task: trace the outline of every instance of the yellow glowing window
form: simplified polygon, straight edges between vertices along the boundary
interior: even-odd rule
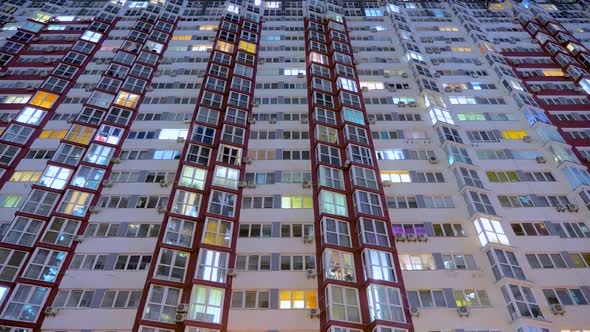
[[[40,135],[39,138],[42,139],[61,139],[65,137],[67,133],[67,131],[65,130],[43,130]]]
[[[472,50],[471,48],[467,47],[453,47],[451,48],[452,52],[471,52]]]
[[[281,290],[279,294],[279,309],[298,309],[313,308],[317,308],[317,295],[315,291],[293,290]]]
[[[221,41],[218,41],[216,45],[216,49],[224,52],[231,53],[233,52],[233,49],[234,45],[230,43]]]
[[[55,102],[57,100],[58,96],[57,94],[48,93],[43,91],[40,91],[35,94],[33,98],[31,99],[30,104],[46,108],[51,108]]]
[[[76,142],[81,144],[88,145],[92,138],[94,134],[95,130],[94,128],[84,126],[76,124],[72,126],[65,139],[69,141]]]
[[[216,29],[217,27],[217,25],[203,25],[199,27],[199,30],[204,31],[211,31]]]
[[[281,202],[281,208],[287,208],[289,209],[294,208],[312,208],[312,197],[310,196],[283,196]]]
[[[127,93],[128,92],[120,91],[115,101],[115,103],[119,105],[124,106],[131,108],[135,107],[138,101],[139,97],[139,95]]]
[[[543,75],[546,76],[562,76],[565,74],[560,70],[543,70]]]
[[[38,13],[37,12],[33,18],[33,20],[34,20],[45,23],[51,18],[51,15],[46,14],[39,12]]]
[[[256,44],[247,42],[245,41],[240,41],[239,45],[239,49],[244,50],[250,53],[255,53],[256,49]]]
[[[494,3],[490,4],[488,9],[491,10],[504,10],[505,8],[502,4],[498,3]]]
[[[173,36],[172,40],[192,40],[192,35],[176,35],[178,36]]]
[[[527,136],[527,133],[523,130],[505,130],[503,131],[502,132],[502,136],[506,139],[521,139],[525,136]]]
[[[460,30],[456,27],[439,27],[439,31],[454,32],[458,31]]]
[[[545,10],[552,11],[557,11],[558,9],[555,5],[551,4],[541,4],[539,5],[545,9]]]
[[[9,181],[12,182],[37,182],[39,179],[42,173],[41,171],[16,171],[11,177]]]

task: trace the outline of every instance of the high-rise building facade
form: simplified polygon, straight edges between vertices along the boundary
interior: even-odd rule
[[[590,3],[586,0],[425,1],[261,0],[200,1],[50,0],[4,0],[0,6],[0,332],[223,332],[590,332]]]

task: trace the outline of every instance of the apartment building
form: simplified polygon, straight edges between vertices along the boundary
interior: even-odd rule
[[[0,8],[0,332],[263,332],[590,332],[590,296],[590,4],[589,0],[407,1],[117,0],[4,0]]]

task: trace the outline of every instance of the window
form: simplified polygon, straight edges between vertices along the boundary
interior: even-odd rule
[[[232,229],[233,223],[230,222],[212,218],[207,218],[203,233],[203,237],[202,242],[208,244],[220,246],[225,247],[229,247],[231,242]],[[240,237],[241,235],[241,225],[240,226]]]
[[[33,189],[31,193],[20,210],[24,212],[48,217],[51,212],[59,196],[58,194],[52,193],[37,189]]]
[[[280,271],[301,271],[309,269],[316,269],[315,262],[315,256],[291,255],[280,255]]]
[[[317,294],[315,290],[279,290],[279,309],[296,309],[317,308]]]
[[[74,256],[71,265],[70,263],[69,269],[74,270],[103,270],[105,267],[105,263],[108,255],[102,255],[88,254],[84,255],[78,254]]]
[[[319,196],[320,213],[326,213],[344,216],[348,216],[348,213],[345,195],[325,190],[321,190]],[[310,202],[310,208],[311,206],[311,200]]]
[[[362,254],[362,261],[366,279],[382,280],[396,282],[396,277],[394,267],[394,263],[392,255],[389,253],[372,249],[365,249]]]
[[[380,285],[371,284],[367,289],[369,308],[371,316],[371,320],[383,320],[397,322],[405,322],[405,318],[399,289],[397,288]]]
[[[232,218],[234,215],[237,195],[215,190],[211,192],[209,205],[208,212],[217,214]]]
[[[16,121],[27,124],[38,125],[47,112],[27,106],[20,112],[16,119]]]
[[[503,230],[501,223],[497,220],[480,217],[473,221],[480,241],[481,245],[484,246],[489,242],[497,243],[505,245],[510,245],[508,239]]]
[[[58,212],[69,214],[76,216],[84,216],[92,199],[94,195],[84,192],[72,190],[67,190],[58,208]]]
[[[177,306],[179,302],[182,290],[175,288],[156,285],[151,285],[149,291],[144,309],[143,319],[155,321],[159,321],[169,323],[174,323],[176,314]]]
[[[27,256],[27,252],[14,250],[4,248],[0,248],[0,280],[10,282],[14,281],[16,275],[20,268],[24,260]]]
[[[244,238],[268,238],[272,237],[272,224],[247,224],[241,223],[239,230],[239,237]]]
[[[117,96],[115,100],[115,104],[123,106],[130,108],[134,108],[136,105],[139,99],[139,95],[129,93],[124,91],[120,91]]]
[[[322,220],[322,238],[325,243],[337,245],[347,247],[351,247],[351,241],[349,231],[349,227],[348,222],[338,220],[331,218],[324,217]]]
[[[220,288],[215,288],[198,285],[194,285],[191,293],[190,304],[188,319],[211,323],[215,323],[219,324],[221,321],[221,312],[223,305],[224,290]]]
[[[282,196],[281,199],[281,208],[288,209],[301,209],[299,208],[311,209],[312,207],[312,197],[310,196]]]
[[[359,214],[368,214],[378,216],[383,216],[383,213],[381,205],[381,199],[380,195],[373,193],[362,191],[356,190],[353,197],[354,201],[355,211]]]
[[[249,290],[245,291],[240,290],[232,292],[231,309],[269,309],[269,291],[255,290]]]
[[[569,288],[571,289],[563,288],[558,288],[554,289],[543,289],[543,293],[547,301],[551,305],[555,304],[570,305],[588,305],[588,299],[584,295],[583,291],[578,288]]]
[[[159,254],[157,265],[154,272],[154,278],[179,282],[183,282],[185,275],[189,257],[189,254],[185,252],[162,248]]]
[[[446,299],[442,290],[418,290],[414,291],[407,291],[408,299],[410,307],[422,307],[426,308],[431,307],[447,307]]]
[[[207,172],[206,170],[186,165],[184,165],[179,179],[179,185],[180,185],[201,190],[204,188],[204,184]]]
[[[57,295],[51,307],[64,308],[90,308],[91,301],[95,294],[95,290],[60,290]]]
[[[304,236],[314,236],[313,225],[309,224],[285,224],[281,223],[281,238],[300,238]]]
[[[370,169],[357,166],[351,166],[351,173],[352,181],[355,186],[358,186],[376,190],[378,188],[375,173],[375,171]]]
[[[187,191],[181,190],[177,190],[175,194],[174,201],[172,208],[172,212],[193,217],[197,217],[200,207],[202,195]]]
[[[30,322],[35,322],[37,319],[48,295],[50,290],[49,288],[18,283],[16,286],[10,297],[2,314],[2,319]]]
[[[167,223],[163,241],[164,243],[183,247],[192,248],[192,243],[193,236],[195,229],[195,223],[190,221],[174,218],[169,218]]]
[[[239,49],[251,53],[256,53],[256,44],[247,42],[245,41],[240,41],[239,44]]]
[[[482,307],[489,307],[490,305],[489,298],[485,290],[480,290],[468,289],[460,290],[454,289],[454,296],[457,306]]]
[[[79,161],[84,151],[84,148],[68,144],[63,144],[63,143],[59,145],[58,149],[52,159],[52,160],[57,162],[75,166]]]
[[[229,254],[224,252],[215,251],[207,249],[201,249],[199,254],[197,271],[195,277],[199,279],[204,280],[223,283],[226,282],[226,276],[229,259]]]
[[[334,320],[351,322],[356,323],[360,323],[360,309],[357,289],[333,285],[328,285],[325,290],[328,320]]]
[[[270,271],[271,257],[270,255],[250,255],[248,256],[236,256],[235,269],[241,271]]]
[[[101,302],[100,307],[103,308],[137,308],[141,297],[141,291],[115,290],[107,290],[104,295]]]
[[[48,282],[55,281],[57,275],[66,256],[65,252],[50,250],[41,248],[37,248],[34,253],[32,258],[29,262],[23,276],[23,278],[38,280]]]
[[[402,270],[435,270],[435,266],[433,256],[428,254],[421,255],[399,255],[399,259]]]
[[[435,236],[440,237],[460,237],[465,236],[463,229],[461,224],[454,224],[446,223],[444,224],[433,224],[433,228],[434,230]]]
[[[111,159],[113,152],[114,154],[114,149],[103,145],[95,144],[91,144],[86,155],[85,156],[84,161],[94,163],[100,165],[107,165]]]
[[[238,169],[222,166],[216,166],[213,180],[213,184],[216,185],[232,189],[238,189],[238,181],[240,173]],[[201,189],[203,188],[198,188]]]
[[[513,320],[521,317],[525,317],[539,319],[544,319],[543,314],[539,306],[536,302],[535,298],[530,288],[511,284],[509,284],[500,288],[503,296],[509,313]]]
[[[40,231],[44,224],[42,221],[25,217],[17,216],[11,224],[7,232],[4,237],[3,241],[10,243],[26,246],[32,246],[36,239]]]
[[[46,92],[42,91],[38,91],[29,102],[30,104],[41,107],[49,109],[53,106],[57,99],[58,99],[59,95]]]
[[[96,190],[100,183],[106,170],[97,168],[81,165],[72,180],[72,185],[80,187],[85,188]]]
[[[29,127],[23,126],[21,125],[11,124],[4,132],[2,135],[2,139],[6,141],[13,142],[21,144],[25,143],[33,133],[34,129]],[[39,138],[43,138],[41,134]]]
[[[387,247],[389,247],[390,243],[388,238],[387,229],[385,222],[378,220],[367,218],[361,218],[358,223],[358,230],[360,237],[360,239],[363,243]]]
[[[567,268],[564,258],[558,253],[550,253],[546,254],[545,253],[541,254],[524,254],[530,266],[535,269],[538,268]]]
[[[148,255],[119,255],[117,258],[114,269],[117,270],[147,270],[151,261],[152,257]]]

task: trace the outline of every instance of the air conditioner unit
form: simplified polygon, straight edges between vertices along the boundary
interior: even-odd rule
[[[419,317],[420,313],[420,311],[418,307],[411,307],[410,310],[411,315],[415,317]]]
[[[103,187],[108,188],[112,187],[113,183],[111,180],[105,180],[103,183]]]
[[[0,72],[0,77],[4,77],[8,76],[8,73],[6,72]]]
[[[478,78],[479,76],[480,75],[474,72],[470,74],[472,75],[471,76],[474,78]]]
[[[256,123],[256,119],[253,117],[249,117],[247,121],[249,124],[254,124]]]
[[[428,238],[429,237],[425,234],[418,234],[417,236],[417,240],[421,242],[427,242]]]
[[[417,107],[417,106],[416,102],[409,102],[408,105],[410,107]]]
[[[312,186],[311,182],[309,181],[303,181],[302,184],[302,188],[311,188]]]
[[[383,75],[385,78],[389,78],[390,77],[390,73],[385,72]]]
[[[531,86],[530,89],[532,92],[539,92],[542,90],[537,86]]]
[[[461,92],[462,90],[463,89],[459,86],[455,86],[457,87],[454,87],[454,92]]]
[[[532,137],[528,136],[523,136],[522,140],[525,142],[529,143],[532,142]]]
[[[368,87],[362,87],[361,90],[363,92],[368,92],[369,91]]]
[[[397,104],[398,107],[405,107],[406,105],[406,103],[402,101],[399,101]]]
[[[446,87],[445,88],[445,92],[452,92],[453,90],[453,88],[449,86],[448,86]]]
[[[530,74],[527,72],[521,72],[521,76],[524,77],[528,78],[529,76],[530,78]]]
[[[408,76],[408,73],[405,73],[405,72],[401,74],[401,77],[404,78],[408,78],[409,74]]]
[[[313,243],[314,238],[313,235],[304,235],[302,238],[304,243]]]
[[[34,37],[30,40],[36,42],[40,41],[40,37]]]
[[[102,64],[103,62],[103,60],[99,58],[97,59],[96,60],[96,64]]]
[[[417,239],[417,235],[414,233],[411,233],[407,234],[407,240],[410,241],[416,241]]]
[[[555,206],[556,210],[559,212],[565,212],[567,208],[566,207],[566,206],[559,204]]]
[[[92,206],[88,208],[88,212],[92,214],[95,214],[99,212],[99,210],[96,206]]]
[[[389,85],[388,88],[389,91],[392,92],[396,92],[397,90],[397,88],[393,85]]]
[[[176,142],[181,144],[185,142],[185,138],[183,137],[178,137],[176,141]]]
[[[395,241],[398,242],[402,242],[406,240],[406,235],[403,233],[396,233],[395,236]]]
[[[247,164],[251,164],[253,162],[253,158],[250,158],[248,157],[244,159],[244,163]]]
[[[561,304],[552,304],[551,303],[550,308],[553,314],[558,315],[562,315],[562,317],[565,313],[565,310]]]
[[[470,311],[468,307],[466,306],[459,306],[457,309],[457,310],[459,317],[469,317],[470,313]]]
[[[304,76],[304,74],[302,73],[298,73],[297,77],[299,78],[303,78]]]
[[[536,159],[537,163],[546,163],[546,159],[542,156],[537,156]]]
[[[392,185],[392,181],[388,180],[384,180],[386,181],[383,181],[383,186],[386,187],[391,187]]]
[[[238,273],[236,270],[232,269],[228,269],[226,275],[229,277],[235,277],[233,278],[237,277]]]
[[[585,162],[589,162],[590,164],[590,157],[588,156],[586,156],[583,158]]]
[[[309,309],[309,312],[310,318],[319,318],[320,316],[320,310],[318,309]]]
[[[160,205],[160,206],[157,207],[157,211],[159,214],[163,214],[167,212],[167,211],[166,207]]]
[[[344,163],[344,167],[347,168],[349,168],[351,166],[352,162],[350,160],[346,160]]]
[[[84,239],[84,236],[82,235],[75,235],[73,238],[73,242],[78,243],[82,243]]]
[[[187,314],[185,313],[178,313],[175,315],[175,319],[176,323],[182,323],[186,320]]]
[[[248,183],[245,181],[241,181],[240,183],[239,181],[238,188],[246,188],[248,187]]]
[[[270,124],[276,124],[277,123],[277,119],[275,118],[271,118],[269,121]]]
[[[315,269],[307,269],[305,272],[305,274],[308,279],[315,278],[317,275],[317,273]]]
[[[189,304],[187,303],[181,303],[177,305],[176,313],[184,313],[188,312],[189,308]]]
[[[112,158],[111,161],[111,163],[115,164],[119,164],[120,163],[120,159],[118,158]]]
[[[162,186],[163,188],[168,186],[168,182],[165,180],[161,180],[159,183],[161,188]]]
[[[246,187],[252,189],[256,188],[256,183],[254,182],[247,182],[247,183]]]
[[[153,91],[154,91],[154,90],[153,86],[150,85],[146,87],[146,91],[150,92]]]
[[[376,119],[374,117],[370,117],[368,120],[369,124],[374,124],[376,123]]]
[[[44,314],[47,316],[52,316],[52,317],[57,315],[58,313],[58,308],[51,307],[47,307],[44,311]]]
[[[28,91],[34,91],[35,89],[35,87],[31,86],[27,86],[26,89]]]
[[[578,212],[579,209],[578,208],[575,204],[567,204],[567,208],[569,212]]]
[[[429,159],[429,162],[432,164],[437,164],[441,161],[435,156],[431,156]]]

